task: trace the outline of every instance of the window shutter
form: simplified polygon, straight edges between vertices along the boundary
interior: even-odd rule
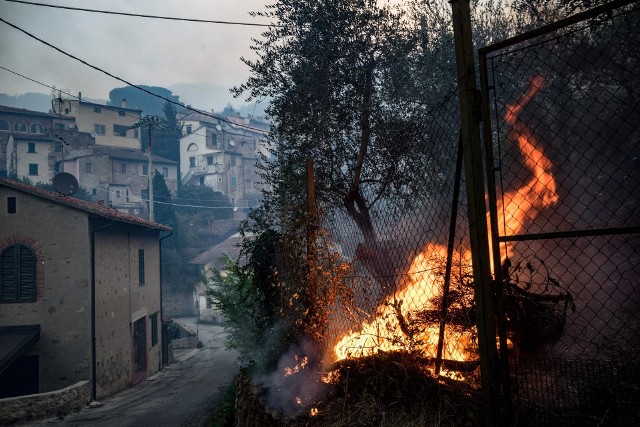
[[[2,254],[0,267],[1,271],[0,302],[13,302],[17,300],[17,289],[16,285],[17,281],[17,246],[15,245],[8,248]]]
[[[18,301],[23,302],[34,302],[36,299],[36,257],[33,251],[28,246],[20,245],[19,285],[19,296]]]

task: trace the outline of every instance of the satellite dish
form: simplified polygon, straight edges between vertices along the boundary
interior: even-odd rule
[[[230,139],[229,144],[230,146],[234,147],[235,145],[235,141],[231,140]]]
[[[221,125],[217,124],[219,125],[216,125],[216,129],[219,131],[223,130],[222,129]]]
[[[63,195],[71,195],[75,193],[78,189],[78,182],[74,175],[65,172],[61,172],[53,178],[53,186],[57,192]]]
[[[95,132],[92,132],[90,133],[91,137],[95,138],[97,135]]]

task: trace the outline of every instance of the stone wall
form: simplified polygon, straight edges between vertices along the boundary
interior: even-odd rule
[[[62,389],[45,393],[16,397],[0,399],[0,425],[8,425],[27,422],[27,421],[53,417],[63,417],[71,413],[79,410],[91,401],[91,389],[89,381],[81,381],[73,385]]]

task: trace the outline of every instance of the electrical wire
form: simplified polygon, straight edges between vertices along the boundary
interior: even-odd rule
[[[65,51],[58,47],[40,38],[16,25],[11,23],[0,17],[0,21],[13,28],[49,47],[68,57],[69,57],[81,63],[114,79],[126,84],[150,95],[187,110],[198,113],[235,126],[258,132],[263,133],[264,129],[259,128],[239,123],[236,123],[226,119],[215,116],[206,112],[195,109],[157,94],[140,86],[136,85],[97,66],[93,65],[78,57]]]
[[[183,18],[167,16],[140,14],[113,11],[82,8],[33,2],[20,0],[4,0],[8,2],[17,3],[28,5],[60,9],[95,13],[133,17],[156,19],[197,23],[203,23],[229,25],[265,27],[279,27],[279,25],[232,21],[212,20],[189,18]]]

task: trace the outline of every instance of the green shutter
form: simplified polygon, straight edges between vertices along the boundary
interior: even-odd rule
[[[17,244],[6,249],[2,254],[0,264],[1,273],[0,302],[15,302],[17,299]]]
[[[35,302],[36,298],[36,257],[34,252],[28,247],[24,245],[20,245],[19,277],[19,295],[18,302]]]

